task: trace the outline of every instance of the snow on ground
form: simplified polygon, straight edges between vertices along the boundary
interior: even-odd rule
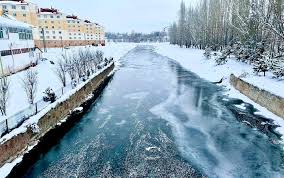
[[[223,78],[225,79],[222,84],[228,89],[227,93],[230,97],[242,99],[244,101],[252,104],[261,112],[257,113],[265,116],[274,120],[276,124],[282,126],[276,129],[276,130],[283,135],[281,140],[284,140],[284,119],[277,116],[258,104],[257,104],[241,93],[232,87],[229,82],[230,76],[232,73],[238,76],[246,73],[248,74],[243,80],[248,82],[262,89],[264,89],[279,96],[284,97],[284,81],[280,81],[272,78],[272,74],[268,72],[267,77],[259,76],[255,75],[253,72],[252,66],[244,63],[239,62],[233,59],[229,59],[225,65],[216,66],[214,59],[206,59],[203,54],[205,52],[202,50],[181,48],[178,46],[171,45],[167,43],[154,44],[156,52],[164,56],[168,57],[177,61],[183,66],[189,70],[195,73],[201,77],[212,82],[216,82]]]

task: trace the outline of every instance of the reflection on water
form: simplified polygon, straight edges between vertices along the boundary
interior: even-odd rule
[[[105,90],[101,97],[79,123],[67,133],[60,143],[56,145],[33,166],[24,177],[157,177],[200,177],[204,174],[210,177],[280,177],[283,172],[282,162],[283,152],[281,146],[272,144],[271,138],[276,139],[277,135],[272,131],[268,130],[266,135],[239,122],[242,114],[242,119],[249,118],[259,120],[253,113],[245,110],[241,111],[235,106],[234,100],[223,100],[222,88],[201,79],[194,74],[185,70],[175,62],[157,54],[148,46],[142,46],[135,49],[123,58],[121,69],[115,74],[114,78]],[[269,119],[261,118],[265,120],[269,123]]]

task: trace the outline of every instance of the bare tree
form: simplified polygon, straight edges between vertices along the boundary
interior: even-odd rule
[[[34,102],[36,95],[38,83],[38,74],[37,72],[30,69],[28,70],[27,70],[23,79],[22,80],[23,87],[25,92],[28,99],[28,101],[31,105],[35,103]]]
[[[96,50],[96,59],[99,64],[104,60],[104,53],[103,52],[98,50],[97,52]]]
[[[0,79],[0,110],[2,115],[7,115],[7,105],[9,97],[9,81],[7,77],[6,76],[2,76]]]
[[[63,86],[64,87],[66,87],[67,80],[66,76],[67,72],[67,69],[66,62],[61,59],[59,59],[56,65],[55,73],[58,78]],[[62,57],[66,59],[64,56]]]

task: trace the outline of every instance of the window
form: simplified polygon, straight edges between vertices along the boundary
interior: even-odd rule
[[[52,26],[52,30],[53,29],[56,27]]]
[[[53,39],[56,39],[56,36],[53,36]]]
[[[54,16],[52,15],[49,17],[54,18]]]
[[[48,39],[51,37],[47,36],[45,37]]]
[[[24,10],[27,8],[25,6],[21,6],[21,9]]]
[[[53,34],[55,34],[55,31],[52,31]]]
[[[59,30],[59,34],[62,34],[61,30],[60,32]]]
[[[8,32],[7,28],[0,27],[0,39],[8,39]]]
[[[49,34],[49,31],[46,31],[46,34]]]
[[[7,9],[7,6],[6,5],[2,5],[2,9]]]
[[[24,12],[23,17],[26,17],[26,14]]]
[[[57,16],[58,20],[60,17],[61,16]]]
[[[51,21],[52,25],[54,22],[55,21]]]
[[[13,13],[13,17],[14,15],[16,18],[17,14],[18,13]]]
[[[12,5],[12,9],[16,9],[16,6],[14,5]]]
[[[21,40],[32,40],[32,31],[31,30],[23,29],[17,29],[20,41]]]
[[[44,15],[44,18],[47,18],[47,15]]]

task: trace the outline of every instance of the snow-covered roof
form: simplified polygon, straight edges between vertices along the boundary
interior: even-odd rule
[[[12,19],[7,18],[2,16],[0,16],[0,26],[15,27],[27,28],[31,28],[32,26],[28,24]]]
[[[6,4],[19,5],[28,5],[28,3],[26,2],[10,1],[0,1],[0,4]]]

